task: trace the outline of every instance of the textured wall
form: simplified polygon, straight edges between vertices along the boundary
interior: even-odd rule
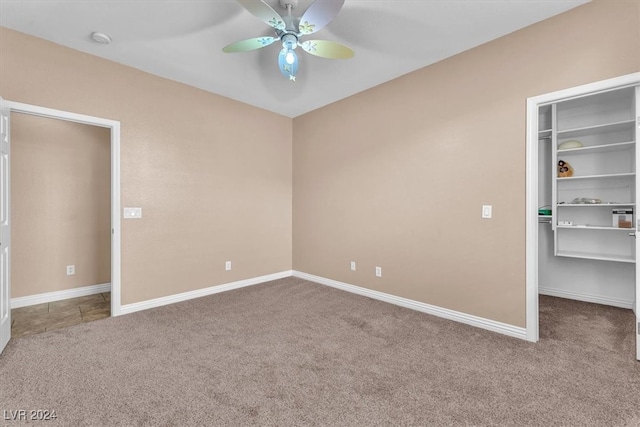
[[[291,119],[174,82],[11,30],[0,28],[0,95],[5,99],[121,121],[121,172],[122,206],[139,206],[143,208],[142,220],[122,220],[122,304],[128,304],[291,269],[292,221],[292,126]],[[233,269],[227,272],[223,268],[226,260],[233,261]]]
[[[593,2],[295,119],[294,123],[294,269],[522,327],[525,323],[525,98],[640,70],[640,1]],[[493,220],[480,219],[482,204],[493,204]],[[382,266],[383,278],[375,278],[374,266]],[[349,271],[350,260],[357,261],[357,272]]]
[[[108,129],[69,122],[15,113],[11,118],[11,167],[12,268],[11,289],[13,298],[110,282],[110,137]],[[75,265],[75,275],[66,276],[66,265]]]

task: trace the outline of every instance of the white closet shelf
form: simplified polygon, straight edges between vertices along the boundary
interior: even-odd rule
[[[584,226],[572,225],[557,225],[557,228],[562,229],[568,229],[591,230],[596,230],[615,231],[620,232],[618,231],[634,232],[634,228],[624,228],[609,226],[594,226],[588,225]]]
[[[561,177],[556,178],[558,182],[565,181],[583,180],[590,179],[600,179],[613,178],[628,177],[632,177],[636,175],[635,173],[618,173],[616,174],[590,175],[583,176]]]
[[[588,146],[577,148],[558,150],[558,156],[582,154],[586,154],[608,152],[629,149],[633,148],[635,145],[635,141],[625,142],[608,144],[593,146]]]
[[[617,122],[597,125],[557,131],[557,137],[562,139],[574,137],[577,137],[599,133],[613,132],[619,130],[627,129],[634,126],[635,122],[634,119]]]
[[[600,203],[586,204],[588,203],[582,204],[573,204],[565,203],[563,204],[558,204],[557,206],[558,208],[565,207],[581,207],[579,208],[586,207],[633,207],[637,205],[634,203]]]
[[[552,216],[550,215],[539,215],[538,217],[538,221],[539,223],[550,224],[552,223]]]
[[[552,133],[552,129],[543,129],[545,130],[540,130],[538,133],[539,139],[546,139],[551,137]]]
[[[618,256],[609,254],[588,252],[568,251],[558,251],[557,256],[577,258],[587,259],[591,259],[607,261],[612,261],[630,263],[635,263],[635,257],[629,256]]]

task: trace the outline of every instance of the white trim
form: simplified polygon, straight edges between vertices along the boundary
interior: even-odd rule
[[[532,342],[537,342],[539,338],[538,279],[538,195],[538,107],[534,100],[530,98],[527,102],[527,130],[534,129],[536,133],[527,131],[526,138],[526,212],[525,218],[526,224],[526,236],[525,261],[526,281],[525,285],[526,303],[525,311],[526,315],[526,340]],[[535,114],[528,113],[535,110]],[[535,223],[536,227],[530,226]]]
[[[114,317],[121,315],[121,218],[120,214],[121,210],[121,181],[120,158],[120,122],[113,122],[111,129],[111,225],[112,229],[111,240],[111,278],[112,282],[111,293],[111,316]]]
[[[617,298],[606,297],[590,294],[582,293],[553,288],[539,287],[539,294],[544,295],[575,300],[618,307],[628,309],[632,309],[634,301]]]
[[[521,339],[526,339],[526,332],[525,328],[519,327],[488,319],[452,310],[389,294],[364,288],[330,279],[293,270],[293,276],[299,278],[343,290],[352,293],[400,306],[450,320],[488,330]]]
[[[558,101],[581,97],[597,93],[598,92],[613,90],[636,85],[640,82],[640,72],[636,72],[630,74],[590,83],[545,94],[529,98],[527,99],[535,101],[535,105],[541,105],[553,103]],[[537,137],[538,129],[535,128],[535,133]]]
[[[121,309],[121,314],[127,314],[189,300],[232,290],[255,285],[292,276],[367,297],[440,317],[521,339],[526,339],[526,330],[523,328],[455,311],[376,291],[297,271],[290,270],[277,273],[214,286],[206,288],[135,303],[123,305]]]
[[[43,293],[29,296],[13,298],[11,300],[11,308],[20,308],[39,304],[46,303],[73,298],[92,295],[111,291],[111,283],[106,283],[65,290]]]
[[[121,314],[121,238],[120,209],[121,202],[120,175],[120,122],[113,120],[80,114],[38,106],[11,101],[4,101],[3,105],[9,108],[11,112],[15,112],[68,121],[101,127],[110,128],[111,138],[110,142],[111,154],[111,227],[112,231],[111,238],[111,316],[117,316]]]
[[[537,216],[538,202],[538,166],[537,162],[538,146],[538,109],[540,105],[548,104],[568,98],[582,96],[600,91],[609,90],[640,84],[640,72],[587,84],[546,94],[527,98],[526,126],[526,215],[526,258],[525,262],[526,274],[526,336],[528,341],[538,341],[539,335],[538,274],[538,220]]]
[[[162,306],[193,299],[232,290],[267,282],[292,276],[292,270],[281,272],[228,283],[168,296],[121,306],[121,314],[127,314],[148,309]]]
[[[28,104],[12,101],[5,101],[5,105],[13,112],[17,112],[32,115],[50,118],[56,118],[79,123],[104,127],[111,128],[116,124],[119,124],[119,122],[107,119],[91,116],[55,109]]]

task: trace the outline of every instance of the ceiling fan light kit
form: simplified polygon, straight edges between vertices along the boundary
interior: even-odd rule
[[[278,57],[278,62],[281,73],[292,81],[295,81],[295,77],[298,67],[298,59],[295,50],[298,44],[298,39],[296,35],[290,33],[286,33],[281,37],[283,48]]]
[[[317,32],[333,20],[344,4],[344,0],[317,0],[311,4],[304,14],[299,18],[292,16],[291,12],[298,4],[298,0],[279,0],[279,5],[288,11],[284,18],[263,0],[237,0],[246,10],[270,26],[275,30],[275,37],[259,37],[240,41],[230,44],[223,48],[223,52],[228,53],[247,52],[268,46],[278,40],[282,42],[282,49],[278,56],[278,63],[281,73],[291,81],[295,81],[299,63],[295,49],[299,46],[306,52],[312,55],[332,59],[347,59],[354,56],[353,50],[345,45],[336,42],[324,40],[308,40],[300,43],[300,37]]]

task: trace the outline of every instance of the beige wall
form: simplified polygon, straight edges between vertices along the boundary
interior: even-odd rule
[[[294,119],[294,269],[522,327],[525,322],[525,98],[640,70],[640,1],[610,1],[591,3],[321,109]],[[493,220],[481,220],[482,204],[493,204]],[[374,266],[382,266],[383,278],[375,278]],[[357,261],[357,272],[349,271],[350,260]]]
[[[11,190],[12,246],[11,293],[13,298],[98,284],[110,283],[110,133],[108,129],[69,122],[15,113],[11,118]],[[75,275],[66,276],[66,265],[75,265]]]
[[[122,303],[127,304],[291,269],[292,243],[292,126],[291,119],[155,76],[17,32],[2,28],[0,32],[0,95],[5,99],[121,121],[121,172],[122,206],[143,207],[142,220],[122,220]],[[223,269],[226,260],[233,261],[233,269],[228,272]]]

